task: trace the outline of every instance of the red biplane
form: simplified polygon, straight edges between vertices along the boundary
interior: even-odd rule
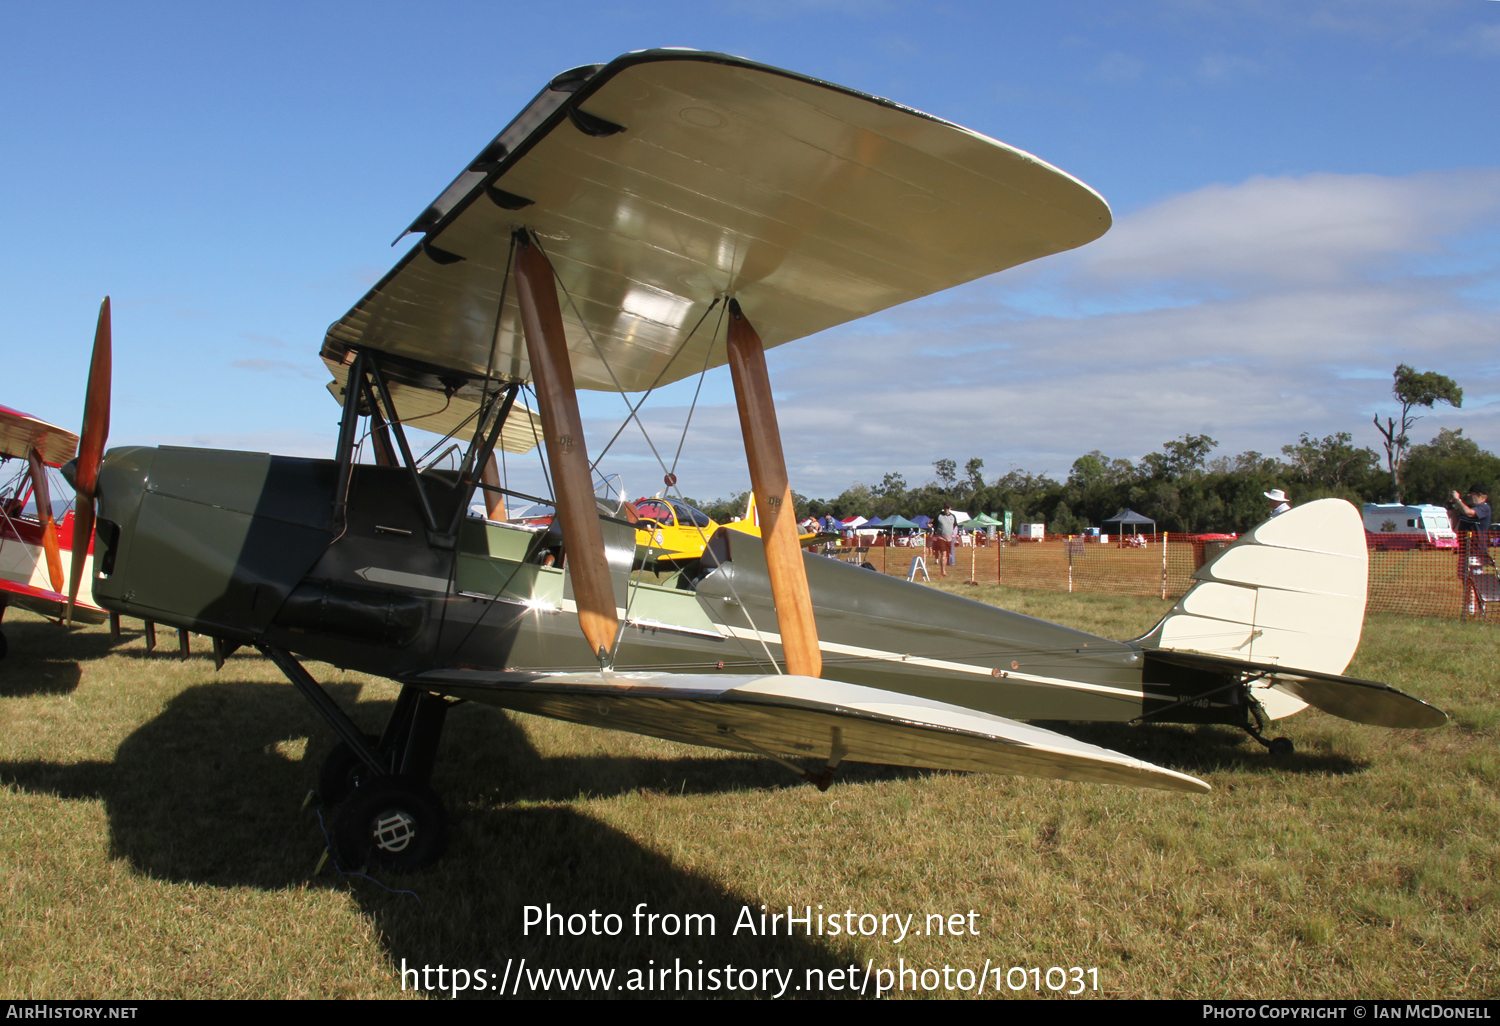
[[[76,511],[71,508],[56,522],[47,468],[58,468],[80,454],[80,436],[26,413],[0,405],[0,467],[14,459],[23,462],[18,471],[0,486],[0,618],[11,605],[54,619],[102,623],[110,616],[105,610],[85,602],[69,602],[66,581],[74,595],[83,577],[93,578],[93,502]],[[92,461],[102,455],[109,427],[110,327],[109,301],[106,297],[100,312],[84,419],[83,453]],[[92,493],[93,480],[82,481],[79,491]],[[74,538],[86,539],[81,555],[75,549]],[[4,655],[8,644],[0,631],[0,656]],[[34,512],[25,512],[34,499]]]

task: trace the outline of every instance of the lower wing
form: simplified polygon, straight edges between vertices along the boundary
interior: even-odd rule
[[[52,591],[0,578],[0,605],[10,605],[30,611],[49,618],[62,619],[66,614],[67,596]],[[103,610],[80,602],[75,605],[73,620],[93,624],[103,624],[109,615]]]
[[[777,757],[817,757],[833,766],[843,759],[924,768],[1028,776],[1207,793],[1209,785],[1196,778],[1019,722],[943,703],[842,682],[790,675],[746,677],[673,674],[553,674],[450,669],[423,672],[405,682],[453,696],[558,719],[698,745]]]

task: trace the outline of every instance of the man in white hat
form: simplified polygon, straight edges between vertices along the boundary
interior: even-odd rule
[[[1290,510],[1291,506],[1284,491],[1278,488],[1262,494],[1274,504],[1269,516],[1273,518]]]

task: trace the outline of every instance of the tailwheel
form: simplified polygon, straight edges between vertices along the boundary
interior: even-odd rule
[[[1259,699],[1246,687],[1243,692],[1248,707],[1255,721],[1255,726],[1246,725],[1242,728],[1274,757],[1285,757],[1294,753],[1294,744],[1289,738],[1281,737],[1267,740],[1262,733],[1270,729],[1271,721]]]
[[[369,768],[347,743],[340,741],[326,756],[319,771],[316,794],[319,800],[325,805],[335,805],[344,801],[359,785],[361,778],[370,774]],[[379,737],[367,733],[365,736],[371,747],[378,745]]]
[[[1290,756],[1296,750],[1293,741],[1285,736],[1267,740],[1258,729],[1248,726],[1241,727],[1273,757],[1283,757]]]
[[[447,841],[447,815],[442,803],[431,788],[417,780],[404,776],[389,776],[362,781],[339,810],[334,827],[334,849],[344,870],[355,870],[366,867],[382,868],[397,872],[410,872],[432,864],[444,853]]]

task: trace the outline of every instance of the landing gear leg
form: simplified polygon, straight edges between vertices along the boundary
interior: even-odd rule
[[[344,800],[333,827],[333,849],[341,866],[349,871],[373,865],[399,872],[415,870],[437,861],[447,844],[447,816],[443,804],[428,784],[448,705],[445,699],[406,685],[379,740],[363,733],[293,655],[271,644],[258,644],[340,737],[340,744],[331,752],[320,772],[319,791],[326,801]]]
[[[1245,688],[1245,698],[1256,723],[1254,727],[1245,724],[1242,728],[1274,757],[1283,757],[1291,755],[1295,749],[1294,743],[1289,738],[1281,737],[1267,740],[1264,735],[1270,728],[1270,722],[1261,703]]]

